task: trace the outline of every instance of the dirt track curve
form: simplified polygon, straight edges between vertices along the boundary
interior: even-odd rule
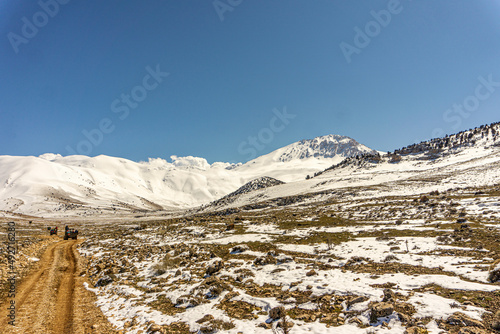
[[[76,247],[79,241],[75,240],[68,240],[51,244],[47,249],[41,259],[39,265],[30,272],[19,284],[16,295],[16,313],[15,326],[9,325],[7,315],[7,304],[2,305],[0,312],[0,333],[68,334],[75,333],[115,333],[101,312],[95,305],[95,296],[84,288],[83,284],[84,280],[79,274],[82,269]]]

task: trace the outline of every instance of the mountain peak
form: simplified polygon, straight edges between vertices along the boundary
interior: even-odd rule
[[[310,139],[305,139],[287,146],[281,149],[276,150],[275,161],[286,162],[297,159],[320,158],[348,157],[355,156],[359,154],[370,153],[375,153],[377,152],[361,144],[355,140],[349,137],[340,135],[331,134]]]

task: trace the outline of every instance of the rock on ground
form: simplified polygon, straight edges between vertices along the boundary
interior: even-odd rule
[[[381,303],[376,303],[372,305],[371,310],[371,317],[370,321],[373,323],[377,322],[377,319],[381,317],[386,317],[392,314],[394,310],[394,306],[392,304],[384,302],[379,302]]]

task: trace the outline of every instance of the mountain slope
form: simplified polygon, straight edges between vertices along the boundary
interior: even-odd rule
[[[261,189],[263,189],[283,184],[286,184],[279,180],[270,177],[264,176],[250,181],[235,191],[209,204],[208,206],[214,208],[223,206],[234,202],[238,198],[242,195]]]
[[[299,202],[328,200],[337,196],[372,196],[378,193],[382,196],[419,194],[436,190],[442,191],[451,188],[456,188],[490,186],[500,184],[500,123],[495,123],[444,137],[416,144],[385,154],[369,153],[347,158],[321,172],[316,173],[314,178],[263,189],[240,195],[225,206],[217,207],[216,211],[239,207],[244,209],[261,208],[266,206],[287,205]]]
[[[129,160],[104,156],[92,157],[77,156],[63,157],[59,156],[21,157],[1,156],[0,161],[1,168],[0,175],[0,206],[3,210],[14,211],[18,208],[23,212],[35,214],[40,210],[55,211],[63,211],[75,209],[90,210],[90,208],[102,208],[114,211],[119,207],[126,207],[131,210],[156,210],[160,208],[172,208],[188,205],[193,205],[222,196],[234,189],[234,180],[224,165],[217,165],[200,167],[196,165],[178,167],[174,164],[160,159],[155,159],[148,162],[138,163]],[[98,213],[95,209],[88,213]]]
[[[304,179],[306,175],[312,175],[316,172],[318,167],[324,169],[332,165],[340,162],[346,158],[369,153],[377,153],[375,151],[349,137],[337,135],[327,135],[294,143],[257,158],[235,168],[240,172],[246,173],[250,170],[259,175],[264,175],[278,179],[287,182],[291,182]],[[268,167],[273,165],[273,169]]]
[[[407,146],[388,153],[382,157],[379,153],[367,153],[357,156],[348,158],[339,163],[328,168],[321,172],[316,173],[315,176],[346,166],[366,166],[387,163],[397,164],[403,161],[437,161],[451,155],[460,156],[465,152],[472,157],[482,153],[473,150],[479,148],[487,149],[500,146],[500,122],[487,125],[483,125],[477,128],[467,130],[440,138],[436,138]]]
[[[242,165],[217,162],[211,165],[203,158],[172,156],[172,163],[161,159],[151,159],[147,162],[134,162],[126,159],[103,156],[92,157],[80,156],[63,157],[55,154],[45,154],[39,157],[24,157],[0,156],[0,211],[20,213],[34,215],[89,215],[127,211],[132,213],[146,211],[183,209],[211,202],[236,190],[252,179],[265,176],[278,178],[283,175],[286,182],[301,180],[308,174],[312,174],[340,161],[351,154],[359,154],[371,150],[349,138],[340,136],[326,136],[289,145]]]

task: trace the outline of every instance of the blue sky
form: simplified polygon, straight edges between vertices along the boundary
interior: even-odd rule
[[[387,151],[441,134],[451,133],[500,120],[500,2],[487,0],[423,1],[229,0],[136,1],[100,0],[55,0],[29,1],[0,1],[0,155],[38,155],[48,152],[65,155],[80,153],[92,156],[102,154],[140,161],[148,158],[192,155],[204,157],[209,161],[244,161],[299,140],[329,134],[347,135],[372,148]]]

